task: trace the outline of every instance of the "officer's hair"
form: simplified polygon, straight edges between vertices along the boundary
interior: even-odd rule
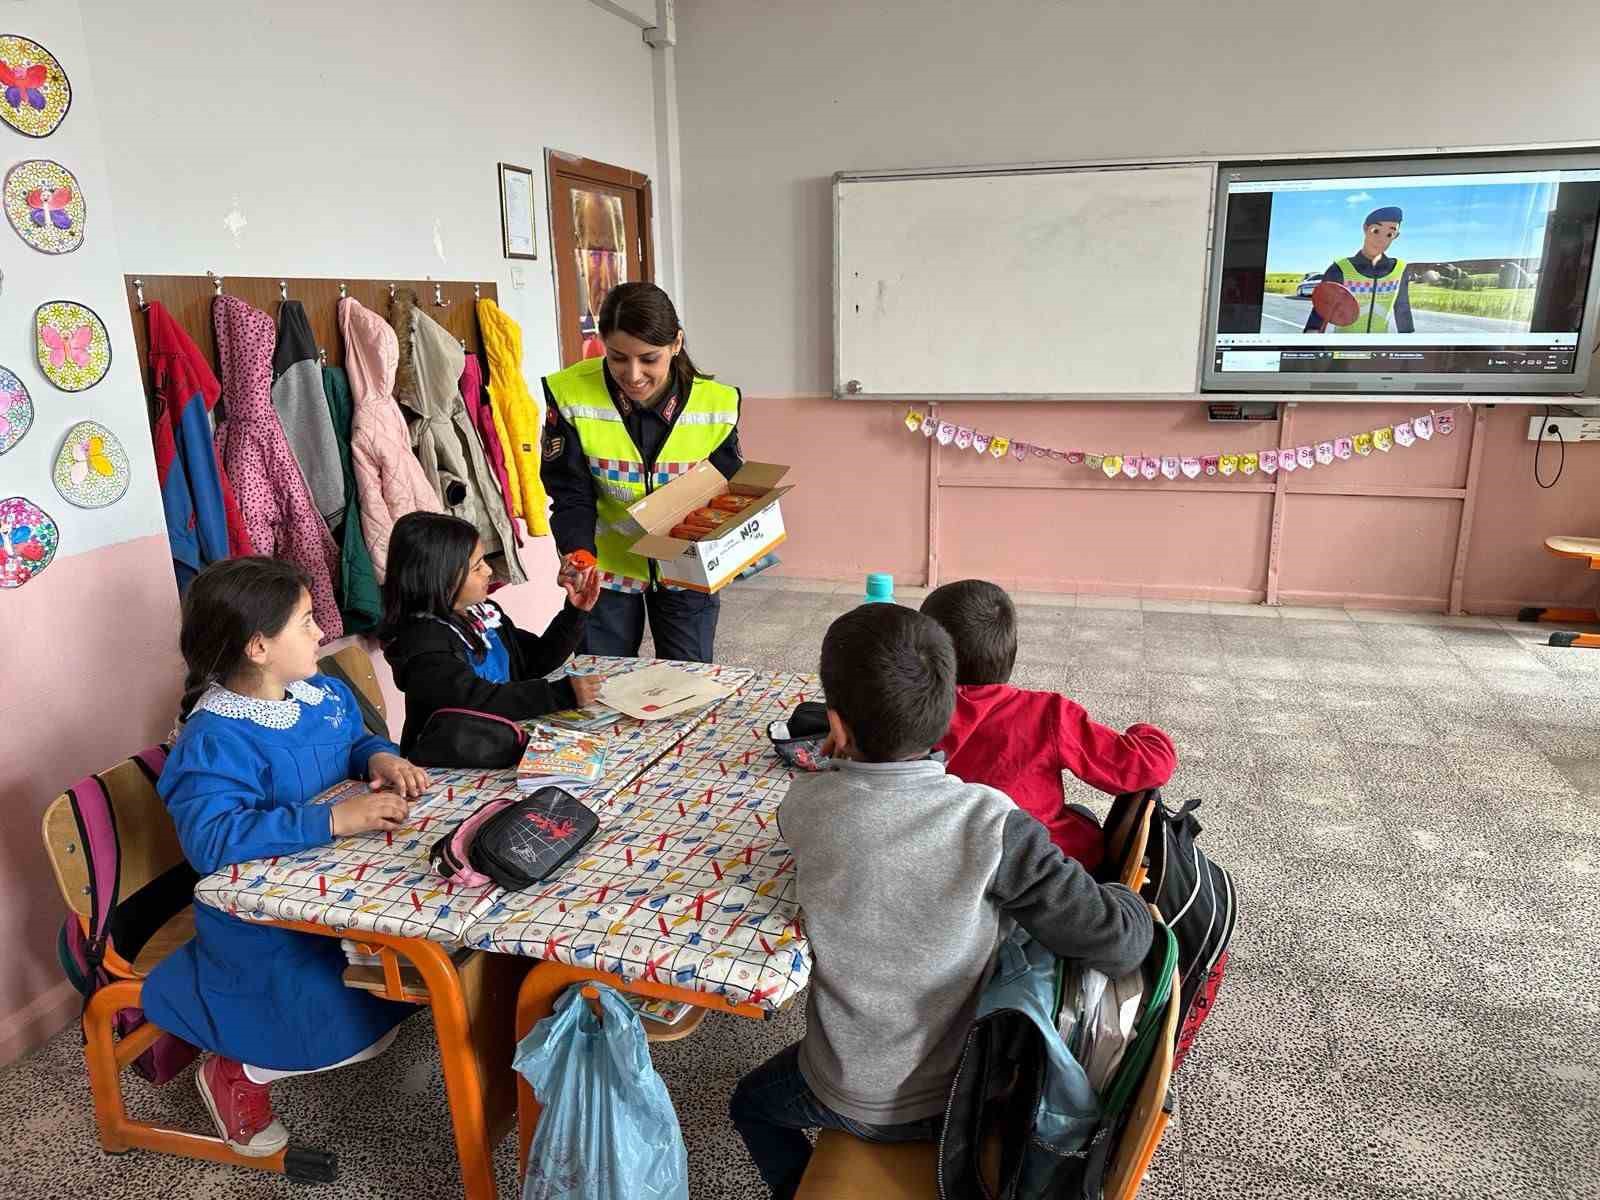
[[[618,284],[605,297],[598,316],[598,329],[602,340],[618,330],[652,346],[669,346],[683,329],[678,314],[669,296],[655,284],[646,281]],[[681,401],[686,402],[695,379],[714,377],[697,369],[689,355],[686,342],[671,364],[673,388]]]

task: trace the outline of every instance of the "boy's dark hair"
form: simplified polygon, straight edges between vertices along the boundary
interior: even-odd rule
[[[828,628],[821,646],[820,672],[826,703],[848,726],[864,761],[899,761],[928,752],[946,733],[954,711],[956,656],[949,636],[936,622],[911,609],[892,604],[865,604],[837,618]]]
[[[683,329],[676,309],[668,294],[655,284],[646,281],[618,284],[607,293],[597,318],[598,329],[602,340],[618,330],[652,346],[669,346]],[[681,401],[686,402],[696,378],[713,378],[697,369],[689,355],[686,342],[671,363],[672,386]]]
[[[383,587],[383,615],[376,635],[381,644],[388,645],[408,621],[419,616],[433,616],[455,625],[471,641],[477,640],[472,630],[455,616],[454,601],[471,568],[473,553],[480,539],[476,528],[469,522],[451,515],[416,511],[403,516],[394,524],[388,547],[387,570]]]
[[[1016,611],[1012,600],[1002,588],[983,580],[970,579],[943,585],[933,590],[922,603],[920,611],[938,622],[950,635],[954,643],[957,662],[957,684],[962,685],[1006,684],[1010,680],[1018,650]]]
[[[245,665],[247,645],[258,633],[272,638],[283,631],[310,585],[302,570],[282,560],[260,557],[237,557],[214,563],[197,574],[183,595],[180,646],[187,670],[179,720],[186,720],[208,687],[228,680]]]

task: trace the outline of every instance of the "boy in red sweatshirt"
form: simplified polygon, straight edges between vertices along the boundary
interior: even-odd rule
[[[965,580],[938,587],[923,601],[921,612],[937,621],[951,635],[957,654],[957,706],[948,731],[935,748],[945,753],[950,775],[999,790],[1045,825],[1055,846],[1091,871],[1099,866],[1103,852],[1102,831],[1089,814],[1065,804],[1060,775],[1063,770],[1111,796],[1162,786],[1170,779],[1178,760],[1171,738],[1154,726],[1137,723],[1121,734],[1092,720],[1081,705],[1057,693],[1025,690],[1008,684],[1018,651],[1015,607],[1004,589],[982,580]]]

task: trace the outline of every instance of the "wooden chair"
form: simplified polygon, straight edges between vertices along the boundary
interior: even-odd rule
[[[1148,791],[1135,794],[1109,816],[1103,835],[1107,863],[1121,863],[1116,879],[1136,892],[1140,891],[1147,879],[1146,851],[1155,805],[1155,792]]]
[[[140,1006],[143,980],[157,964],[193,937],[194,919],[191,896],[194,879],[163,801],[137,759],[129,759],[96,776],[107,798],[117,834],[117,885],[111,908],[118,918],[109,922],[102,966],[113,981],[97,989],[88,1001],[83,1018],[86,1062],[102,1149],[115,1155],[137,1148],[285,1174],[308,1182],[333,1178],[333,1157],[318,1151],[288,1148],[269,1158],[240,1156],[219,1136],[195,1134],[130,1119],[120,1089],[120,1074],[164,1033],[150,1021],[119,1041],[115,1035],[115,1017],[121,1009]],[[63,793],[50,804],[43,817],[43,842],[64,901],[72,917],[89,933],[93,915],[93,885],[89,852],[69,794]],[[179,908],[148,936],[134,935],[137,945],[118,942],[122,930],[153,924],[139,919],[138,909],[160,891]],[[152,890],[130,905],[146,887]]]
[[[1548,551],[1556,556],[1586,562],[1592,571],[1600,571],[1600,539],[1560,535],[1545,538],[1545,545]],[[1593,609],[1528,607],[1519,611],[1518,621],[1560,624],[1589,624],[1600,623],[1600,613]],[[1556,647],[1600,648],[1600,634],[1562,631],[1550,634],[1548,645]]]
[[[821,1130],[795,1200],[927,1200],[938,1196],[938,1147],[930,1143],[887,1145],[864,1142],[838,1130]],[[1102,1189],[1102,1200],[1134,1200],[1170,1118],[1169,1096],[1181,1005],[1179,982],[1175,977],[1159,1038],[1107,1167]],[[982,1168],[991,1193],[995,1190],[999,1172],[998,1142],[986,1145]],[[1146,802],[1144,819],[1136,826],[1148,831],[1153,802]]]
[[[290,1147],[271,1157],[240,1156],[219,1136],[194,1134],[129,1119],[121,1092],[119,1075],[165,1032],[150,1022],[118,1041],[113,1023],[119,1010],[139,1007],[143,981],[156,965],[194,937],[193,885],[196,876],[184,857],[175,828],[146,765],[132,757],[95,776],[107,800],[116,832],[117,884],[101,966],[114,981],[94,991],[83,1015],[86,1061],[102,1148],[115,1155],[137,1148],[285,1174],[303,1181],[331,1181],[337,1168],[333,1156],[318,1150]],[[67,909],[88,936],[93,923],[94,903],[90,853],[69,794],[62,793],[48,806],[41,825],[45,850]],[[386,719],[384,700],[367,652],[354,644],[329,658],[362,699]]]
[[[389,737],[386,703],[369,654],[360,644],[352,643],[337,652],[323,657],[319,662],[319,671],[340,679],[350,685],[363,709],[364,720],[369,731]]]
[[[795,1200],[928,1200],[938,1196],[938,1149],[934,1143],[881,1144],[865,1142],[839,1130],[821,1130]]]
[[[1170,1118],[1169,1095],[1181,1005],[1179,981],[1175,978],[1160,1039],[1134,1100],[1130,1115],[1111,1158],[1102,1191],[1103,1200],[1134,1200]]]

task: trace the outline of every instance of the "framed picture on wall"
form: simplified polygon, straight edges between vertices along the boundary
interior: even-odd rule
[[[537,259],[537,248],[534,209],[534,187],[533,174],[530,169],[501,162],[499,166],[499,176],[504,256],[513,259]]]

